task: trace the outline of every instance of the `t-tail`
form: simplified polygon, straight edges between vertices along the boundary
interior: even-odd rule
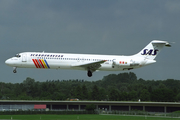
[[[159,53],[162,49],[164,46],[171,47],[171,45],[166,41],[154,40],[152,41],[143,49],[138,53],[133,56],[139,57],[143,57],[147,59],[154,60]]]

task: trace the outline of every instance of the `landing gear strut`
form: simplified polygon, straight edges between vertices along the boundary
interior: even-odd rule
[[[87,73],[88,77],[91,77],[92,75],[92,73],[89,69]]]
[[[17,67],[13,67],[13,73],[17,73],[16,68]]]

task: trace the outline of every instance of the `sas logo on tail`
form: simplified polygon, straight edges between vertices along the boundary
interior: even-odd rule
[[[160,50],[157,49],[153,50],[154,49],[147,50],[149,49],[144,49],[142,54],[141,52],[141,55],[150,55],[154,56],[158,54],[156,53]]]

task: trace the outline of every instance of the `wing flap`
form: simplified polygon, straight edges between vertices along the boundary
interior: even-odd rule
[[[70,66],[75,67],[82,67],[86,69],[87,70],[89,70],[93,72],[94,71],[96,71],[100,66],[101,68],[101,64],[105,62],[106,62],[106,60],[102,60],[100,61],[93,62],[82,64],[75,64]]]

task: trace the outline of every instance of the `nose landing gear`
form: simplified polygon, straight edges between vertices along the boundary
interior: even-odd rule
[[[16,67],[13,67],[13,73],[17,73]]]

